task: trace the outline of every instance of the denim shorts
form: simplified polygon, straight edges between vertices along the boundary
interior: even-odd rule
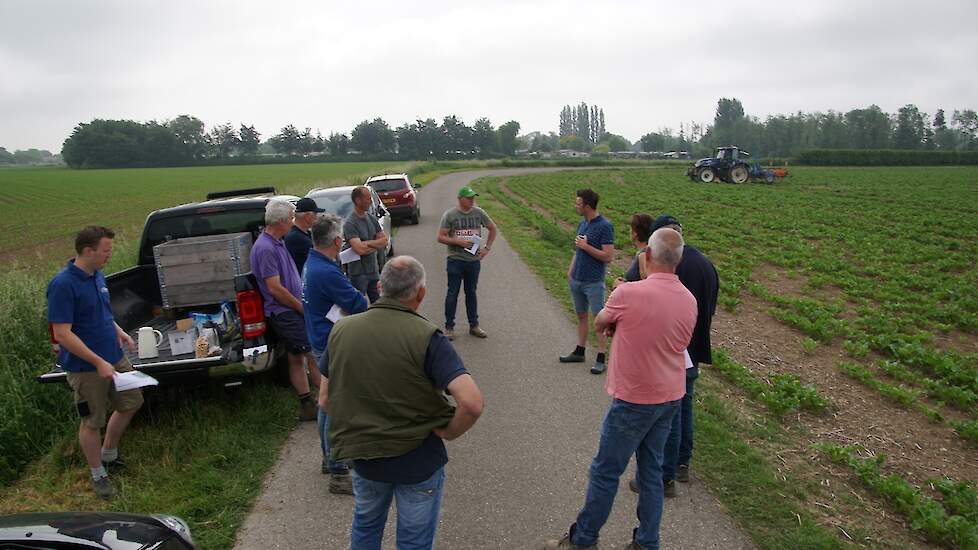
[[[604,302],[605,285],[604,281],[588,282],[578,281],[574,279],[570,279],[569,284],[571,295],[573,299],[575,312],[580,313],[588,312],[589,308],[592,313],[596,314],[603,308]]]

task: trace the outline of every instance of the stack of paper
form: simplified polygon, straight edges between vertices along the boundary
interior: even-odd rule
[[[153,385],[158,385],[158,381],[149,375],[138,371],[131,371],[123,373],[116,373],[113,377],[116,391],[120,392]]]
[[[339,255],[340,262],[344,265],[361,259],[361,256],[355,252],[354,248],[348,248],[348,249],[341,251]]]
[[[472,245],[464,249],[467,252],[473,255],[476,255],[480,247],[482,239],[478,236],[466,236],[461,238],[465,240],[471,241]]]

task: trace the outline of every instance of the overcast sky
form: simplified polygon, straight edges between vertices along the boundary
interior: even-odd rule
[[[910,102],[932,115],[936,109],[978,108],[978,2],[967,0],[865,2],[860,0],[703,2],[607,1],[518,1],[340,2],[82,1],[0,0],[0,145],[11,151],[35,147],[57,152],[76,124],[98,118],[166,121],[181,114],[193,114],[210,126],[224,122],[254,124],[265,139],[289,123],[323,132],[348,132],[361,120],[382,117],[393,127],[420,117],[460,116],[468,125],[485,115],[497,126],[511,119],[520,122],[522,131],[556,131],[561,106],[584,101],[604,108],[608,129],[633,141],[650,131],[691,121],[710,123],[719,97],[737,97],[750,115],[853,109],[876,104],[889,113]]]

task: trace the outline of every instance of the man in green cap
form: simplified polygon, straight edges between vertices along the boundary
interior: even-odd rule
[[[470,334],[485,339],[487,334],[479,325],[477,298],[476,294],[482,259],[488,255],[497,234],[496,225],[484,210],[475,205],[475,197],[479,195],[468,185],[458,191],[458,206],[449,209],[443,214],[437,238],[438,242],[448,246],[447,268],[448,288],[445,303],[445,335],[450,341],[454,339],[455,316],[460,289],[464,284],[466,308]],[[488,229],[488,238],[484,237],[483,228]]]

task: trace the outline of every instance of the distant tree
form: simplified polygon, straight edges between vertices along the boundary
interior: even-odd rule
[[[372,121],[363,121],[355,127],[351,134],[350,144],[355,149],[365,154],[376,154],[384,152],[393,152],[396,146],[396,138],[393,131],[382,118],[377,118]]]
[[[587,145],[583,139],[579,136],[571,134],[573,135],[564,136],[560,138],[559,143],[560,149],[569,149],[575,151],[582,152],[587,150]]]
[[[238,131],[239,145],[241,152],[246,155],[255,155],[258,151],[260,144],[260,133],[256,130],[254,126],[246,126],[242,123]]]
[[[594,143],[591,140],[591,126],[589,109],[586,103],[582,102],[578,107],[577,115],[576,119],[577,123],[576,134],[584,140],[586,144]]]
[[[559,119],[558,133],[560,137],[570,135],[576,133],[576,122],[574,112],[570,106],[571,105],[565,105],[561,111]]]
[[[610,151],[628,151],[631,147],[631,143],[622,136],[614,134],[606,133],[603,138],[602,142],[607,144]]]
[[[651,132],[642,136],[640,140],[642,150],[646,152],[663,152],[668,150],[669,148],[667,144],[672,137],[669,132],[664,133],[660,132]]]
[[[899,149],[920,149],[924,145],[925,139],[925,115],[922,115],[917,107],[912,104],[908,104],[898,110],[895,130],[893,136],[893,142],[895,147]]]
[[[96,119],[91,122],[78,124],[64,143],[62,149],[62,158],[71,168],[103,168],[149,166],[166,166],[189,162],[184,144],[179,141],[169,125],[161,125],[155,122],[143,124],[128,120],[110,120]]]
[[[945,117],[945,113],[943,109],[938,109],[935,114],[933,122],[933,127],[935,131],[941,130],[947,128]]]
[[[517,137],[521,125],[515,121],[510,121],[498,127],[497,134],[499,146],[498,148],[501,153],[508,156],[514,156],[516,151]]]
[[[483,117],[475,121],[472,130],[472,144],[480,153],[485,154],[492,153],[497,150],[497,143],[496,132],[488,118]]]
[[[0,147],[0,164],[13,164],[13,154],[8,151],[3,147]]]
[[[349,137],[345,134],[335,132],[330,134],[326,142],[326,146],[331,155],[344,155],[348,152],[350,142]]]
[[[607,157],[611,149],[607,143],[600,143],[595,146],[591,151],[593,155],[600,157]]]
[[[953,114],[952,121],[954,128],[959,134],[960,137],[959,146],[970,150],[978,148],[978,114],[973,110],[968,109],[960,111],[955,110]]]
[[[281,154],[292,155],[296,154],[300,151],[302,138],[300,133],[293,124],[289,124],[281,129],[280,133],[271,138],[270,143],[277,153]]]
[[[891,130],[891,123],[888,115],[875,105],[863,109],[855,109],[845,113],[845,118],[849,136],[849,147],[856,149],[883,149],[889,146]]]
[[[830,149],[842,149],[848,146],[848,137],[845,119],[842,114],[830,110],[824,114],[817,114],[816,119],[819,130],[816,147]]]
[[[187,115],[181,115],[165,124],[175,136],[180,145],[181,155],[185,161],[191,161],[204,158],[208,147],[208,141],[204,129],[204,123],[199,119],[193,116]]]
[[[315,136],[313,136],[312,131],[310,127],[306,127],[300,135],[299,142],[299,152],[305,155],[311,154],[315,147]]]
[[[444,116],[441,127],[447,149],[446,153],[453,154],[457,151],[468,153],[473,149],[472,132],[470,128],[465,125],[463,121],[454,115]]]
[[[229,157],[234,150],[238,148],[241,142],[234,128],[230,122],[213,127],[209,134],[210,142],[213,146],[218,157],[223,158]]]

